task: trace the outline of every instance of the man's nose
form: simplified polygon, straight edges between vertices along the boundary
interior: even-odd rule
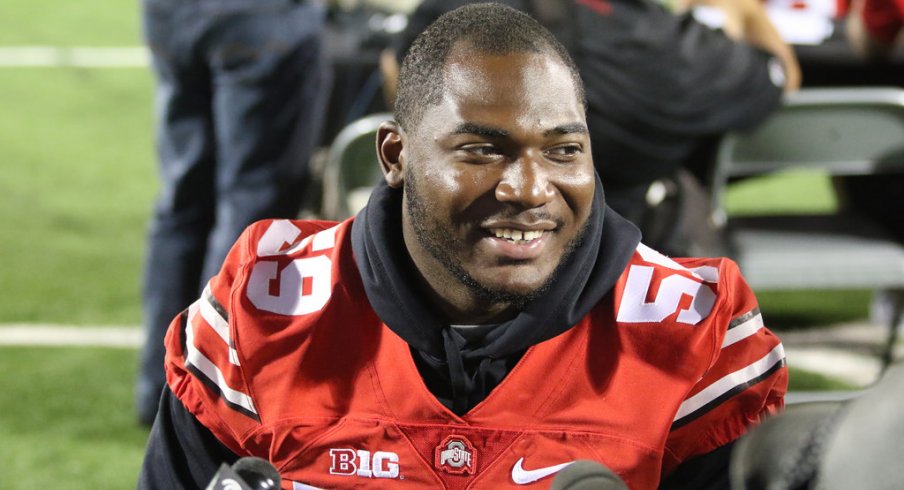
[[[516,160],[510,163],[504,171],[495,191],[496,199],[501,202],[508,202],[530,208],[539,207],[549,202],[555,194],[555,190],[549,178],[549,170],[544,163],[542,153],[538,151],[526,151]]]

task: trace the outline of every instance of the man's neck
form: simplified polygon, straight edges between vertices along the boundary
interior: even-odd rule
[[[478,297],[466,286],[446,270],[438,263],[428,265],[441,270],[424,274],[418,266],[418,277],[423,287],[426,299],[439,311],[441,317],[450,324],[467,325],[474,325],[497,324],[510,320],[516,316],[518,312],[508,303],[496,303]],[[432,277],[435,281],[430,281],[426,277]]]

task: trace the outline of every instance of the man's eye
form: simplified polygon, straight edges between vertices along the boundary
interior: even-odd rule
[[[552,158],[557,159],[569,159],[574,157],[580,154],[582,150],[581,146],[576,144],[572,145],[563,145],[552,148],[545,152]]]
[[[493,156],[497,156],[501,154],[501,150],[494,146],[490,145],[472,145],[461,148],[465,151],[471,154],[483,157]]]

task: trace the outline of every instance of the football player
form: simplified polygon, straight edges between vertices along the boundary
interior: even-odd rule
[[[727,481],[727,456],[733,442],[760,419],[781,409],[788,379],[781,342],[764,327],[756,301],[733,262],[725,259],[671,259],[642,244],[638,229],[609,209],[592,161],[581,78],[568,54],[549,32],[527,15],[497,4],[474,4],[444,14],[418,38],[402,65],[395,118],[379,128],[376,147],[386,177],[359,215],[342,223],[278,220],[260,222],[247,229],[199,300],[173,321],[166,339],[167,384],[139,479],[139,488],[196,488],[205,486],[220,464],[248,455],[269,459],[281,474],[283,488],[547,488],[555,474],[576,460],[595,460],[610,468],[632,488],[720,486]]]

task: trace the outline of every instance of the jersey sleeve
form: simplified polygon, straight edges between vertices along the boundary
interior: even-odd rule
[[[260,419],[238,352],[230,322],[230,313],[233,307],[233,288],[244,265],[254,258],[253,237],[256,225],[252,225],[241,236],[228,254],[218,275],[211,279],[198,299],[172,321],[165,340],[166,352],[165,363],[168,387],[183,405],[225,445],[238,454],[245,454],[244,441],[247,435],[258,427]]]
[[[719,303],[726,314],[713,315],[722,325],[713,325],[720,333],[720,346],[709,368],[687,395],[675,415],[666,444],[663,470],[664,476],[683,462],[710,452],[731,443],[764,418],[777,412],[783,408],[788,379],[784,351],[780,340],[764,326],[763,319],[752,291],[741,276],[735,263],[726,260],[720,272],[720,283],[727,289],[722,293],[728,296]]]
[[[209,430],[224,445],[237,455],[267,454],[269,444],[262,420],[262,408],[253,388],[267,364],[258,355],[256,360],[249,359],[252,353],[265,349],[266,335],[263,316],[256,314],[245,294],[245,286],[251,271],[261,257],[270,258],[293,246],[307,236],[328,227],[328,223],[277,221],[266,220],[252,225],[242,234],[228,254],[219,273],[209,281],[198,300],[181,313],[171,324],[165,339],[167,383],[173,394],[198,421]]]

